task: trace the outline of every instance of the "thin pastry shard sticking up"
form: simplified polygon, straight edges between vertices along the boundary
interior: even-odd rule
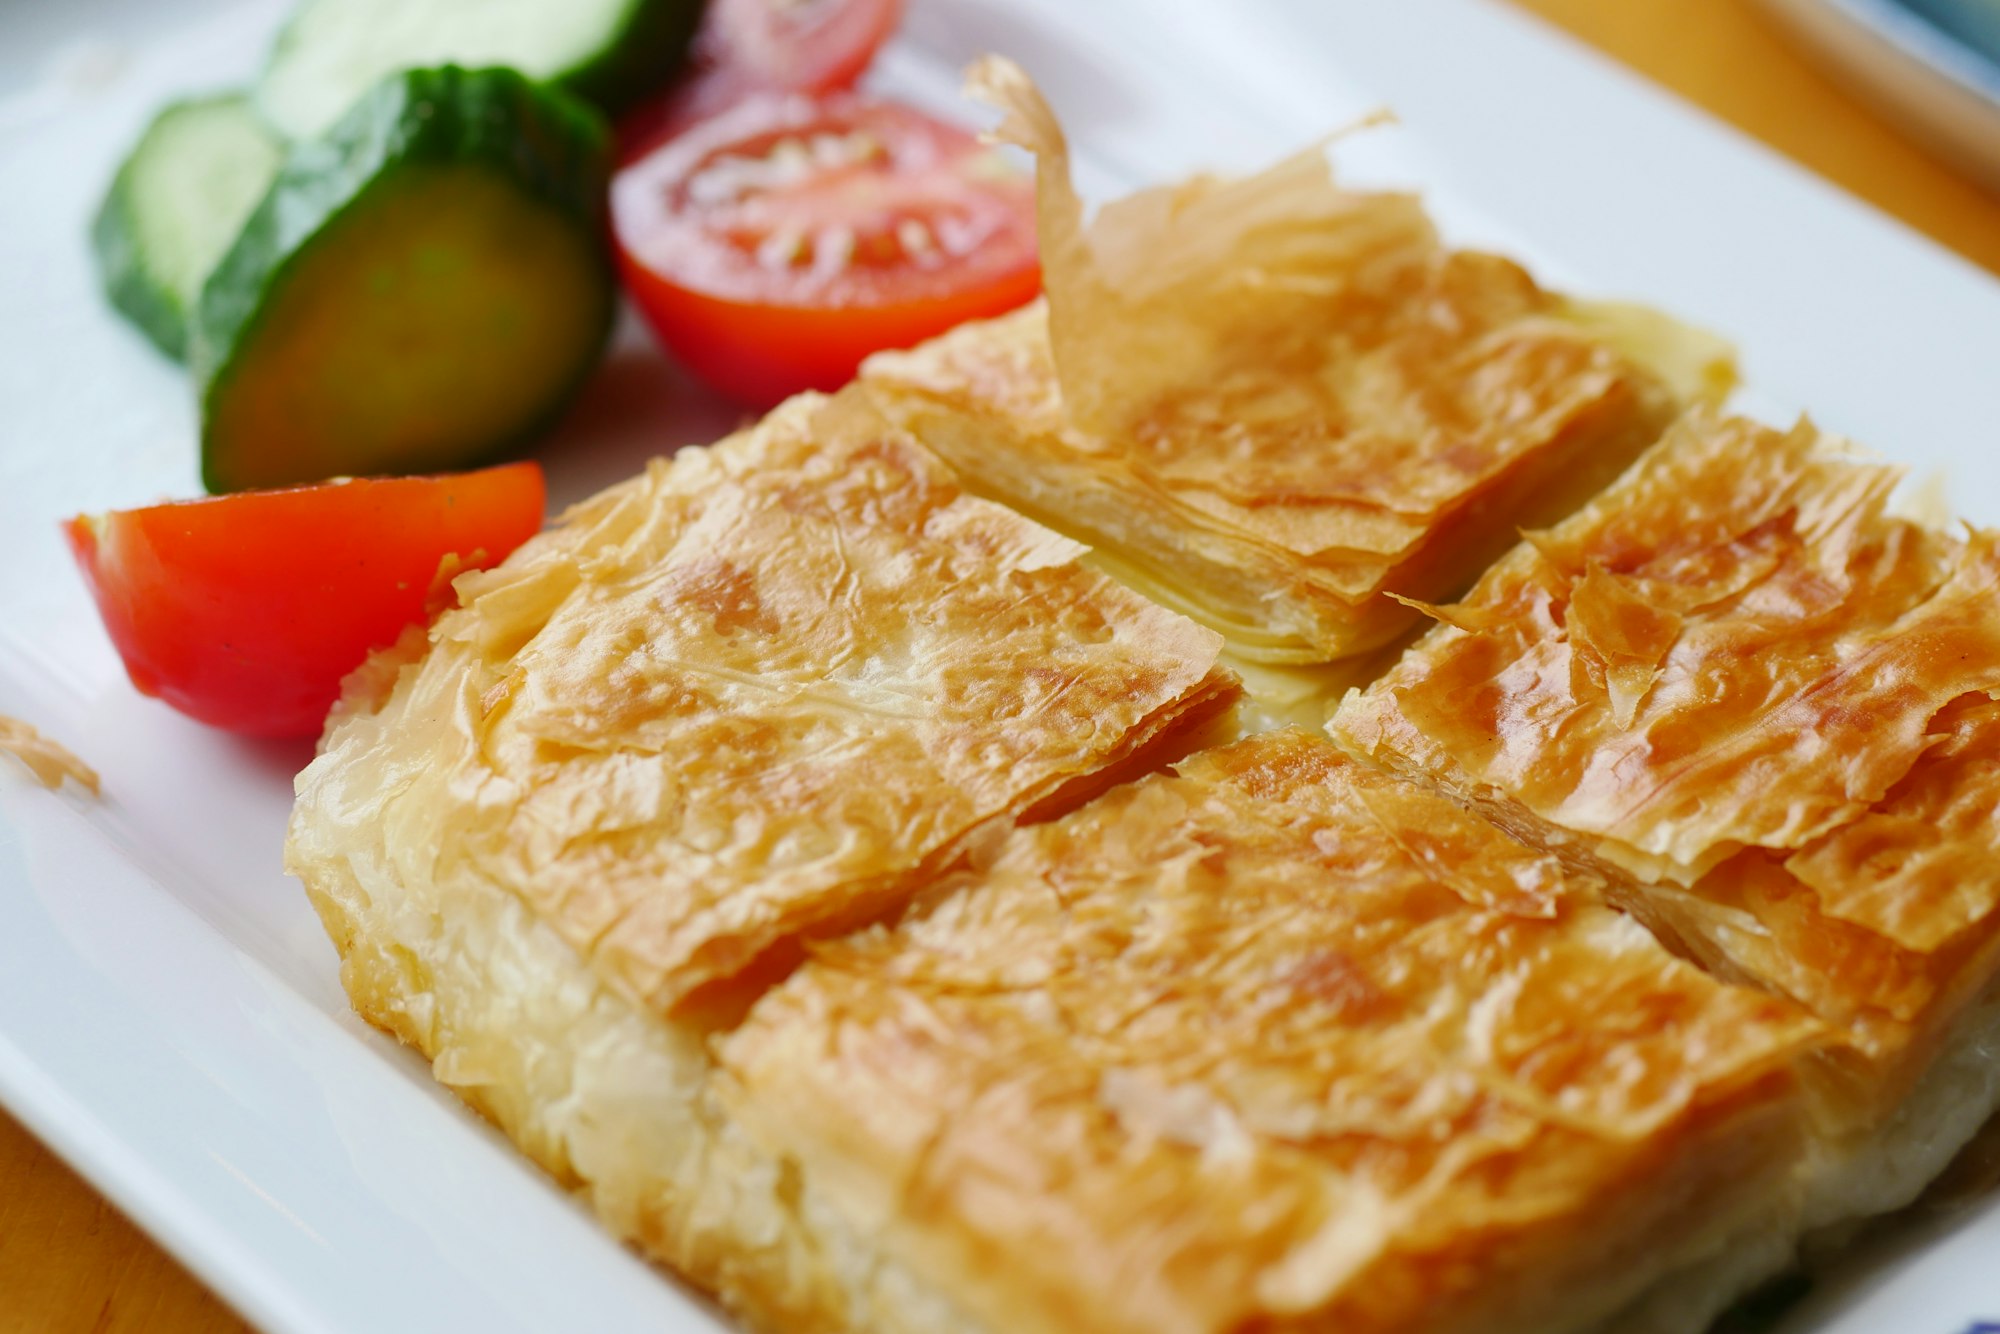
[[[404,671],[385,705],[344,715],[302,781],[294,851],[383,819],[401,876],[471,875],[513,891],[631,997],[666,1010],[791,940],[882,913],[953,860],[984,823],[1080,802],[1107,771],[1225,705],[1236,686],[1214,667],[1217,637],[1076,566],[1077,545],[959,490],[937,461],[866,415],[806,398],[710,450],[690,450],[584,505],[497,569],[458,580],[463,606],[438,620],[422,660]]]
[[[1437,256],[1441,243],[1415,195],[1343,192],[1333,180],[1324,143],[1319,143],[1252,177],[1201,177],[1107,203],[1088,225],[1072,183],[1068,143],[1049,105],[1017,65],[989,56],[970,71],[968,90],[1005,111],[997,135],[1037,156],[1038,236],[1050,302],[1049,336],[1066,409],[1080,428],[1164,456],[1187,436],[1217,429],[1236,433],[1240,463],[1298,476],[1302,458],[1281,470],[1274,430],[1311,433],[1328,405],[1316,401],[1313,382],[1328,368],[1328,303]],[[1244,494],[1280,479],[1261,475],[1241,482]]]
[[[1586,317],[1505,259],[1445,249],[1413,196],[1341,190],[1319,145],[1245,179],[1201,178],[1108,204],[1088,223],[1069,179],[1067,144],[1047,105],[1015,66],[992,59],[976,67],[973,85],[1007,111],[1001,134],[1035,152],[1047,303],[868,363],[862,380],[882,408],[958,468],[971,485],[1091,544],[1095,560],[1146,593],[1224,632],[1236,654],[1263,663],[1318,663],[1363,653],[1391,641],[1417,618],[1383,591],[1436,599],[1462,586],[1512,541],[1516,526],[1565,514],[1656,438],[1682,402],[1669,380],[1618,350],[1620,327],[1651,348],[1698,346],[1701,364],[1717,362],[1713,341],[1598,309]]]
[[[722,1098],[756,1144],[799,1165],[804,1185],[869,1232],[900,1267],[926,1275],[983,1329],[1203,1334],[1254,1329],[1379,1334],[1559,1333],[1593,1326],[1649,1286],[1754,1234],[1766,1194],[1781,1189],[1797,1140],[1792,1064],[1818,1031],[1798,1007],[1705,978],[1599,902],[1593,885],[1427,791],[1349,761],[1325,741],[1283,731],[1197,756],[1055,823],[1018,830],[988,867],[898,927],[834,944],[762,1000],[720,1048]]]
[[[1808,1004],[1843,1036],[1820,1078],[1826,1154],[1806,1223],[1897,1206],[1915,1194],[2000,1099],[2000,1074],[1983,1058],[2000,1020],[2000,537],[1899,518],[1890,502],[1899,471],[1863,459],[1804,424],[1788,433],[1702,414],[1684,423],[1620,483],[1563,525],[1529,537],[1387,675],[1343,704],[1331,727],[1344,746],[1473,800],[1505,826],[1613,878],[1615,895],[1663,935],[1722,975],[1748,979]]]

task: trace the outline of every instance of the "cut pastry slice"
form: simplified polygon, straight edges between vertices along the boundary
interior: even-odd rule
[[[787,1184],[781,1164],[748,1146],[707,1104],[708,1039],[819,936],[883,913],[1023,815],[1052,816],[1198,742],[1237,691],[1217,662],[1218,637],[1076,565],[1077,545],[958,488],[943,465],[863,412],[807,397],[712,449],[689,449],[579,507],[496,569],[456,581],[461,605],[357,674],[299,788],[286,852],[342,956],[342,980],[358,1012],[430,1057],[436,1077],[499,1125],[558,1181],[584,1195],[611,1229],[775,1328],[950,1334],[952,1321],[891,1263],[854,1271]]]
[[[796,1190],[852,1245],[929,1286],[969,1329],[1205,1334],[1250,1330],[1401,1334],[1584,1330],[1659,1280],[1752,1238],[1769,1196],[1785,1192],[1799,1139],[1793,1068],[1819,1029],[1796,1005],[1707,978],[1598,901],[1594,884],[1423,789],[1353,762],[1322,740],[1286,730],[1199,755],[1053,823],[1016,830],[987,867],[952,884],[901,925],[835,942],[761,1000],[719,1048],[718,1098],[748,1142],[792,1171]]]
[[[1085,226],[1060,127],[1018,68],[990,60],[978,77],[1010,114],[1002,134],[1037,153],[1046,304],[956,331],[911,352],[880,354],[865,365],[862,381],[884,411],[956,467],[970,486],[1093,546],[1093,559],[1136,589],[1222,632],[1242,658],[1270,664],[1319,663],[1380,648],[1417,621],[1384,591],[1435,599],[1459,590],[1515,539],[1517,527],[1566,515],[1653,442],[1686,400],[1726,390],[1730,355],[1717,341],[1647,312],[1607,305],[1585,308],[1546,292],[1510,260],[1446,248],[1412,196],[1337,188],[1321,144],[1256,176],[1151,190],[1107,206]]]
[[[1989,1057],[2000,1028],[2000,557],[1995,535],[1906,518],[1891,501],[1900,474],[1802,425],[1787,433],[1700,413],[1682,424],[1618,484],[1568,521],[1515,549],[1386,676],[1343,703],[1331,726],[1341,744],[1471,802],[1516,834],[1610,877],[1617,900],[1714,973],[1799,999],[1841,1034],[1814,1077],[1821,1138],[1806,1226],[1892,1208],[1912,1198],[2000,1101],[2000,1068]]]
[[[935,459],[861,412],[807,398],[710,450],[689,450],[586,504],[496,570],[458,580],[463,606],[438,621],[422,659],[401,671],[386,699],[350,711],[330,728],[320,758],[302,775],[291,860],[316,892],[362,856],[393,881],[466,876],[509,889],[636,1001],[667,1010],[706,984],[724,981],[785,942],[881,914],[957,857],[984,823],[1076,805],[1127,762],[1169,747],[1234,696],[1234,680],[1215,668],[1218,637],[1076,565],[1079,546],[988,502],[964,496]]]

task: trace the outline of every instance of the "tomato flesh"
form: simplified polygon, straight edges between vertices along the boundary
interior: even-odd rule
[[[134,686],[205,723],[248,735],[282,737],[316,735],[346,676],[374,648],[393,642],[407,624],[423,620],[442,561],[453,554],[467,567],[494,564],[541,528],[545,501],[543,473],[533,462],[450,476],[348,480],[282,490],[243,493],[70,519],[63,529]]]
[[[774,92],[823,93],[851,88],[901,20],[904,0],[710,0],[693,44],[689,72],[666,96],[627,115],[618,128],[629,159],[637,157],[671,137],[753,95]]]
[[[614,230],[626,286],[653,329],[683,363],[730,396],[760,407],[801,389],[832,389],[850,379],[863,356],[884,347],[907,347],[968,319],[1000,313],[1030,300],[1039,289],[1031,178],[969,133],[894,102],[840,94],[819,98],[756,98],[700,125],[621,171],[612,188]]]

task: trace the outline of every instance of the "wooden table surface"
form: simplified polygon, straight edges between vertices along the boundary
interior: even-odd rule
[[[1983,192],[1909,141],[1799,55],[1743,0],[1518,0],[1521,4],[1984,266],[2000,274],[2000,198]],[[223,1334],[247,1327],[14,1123],[0,1112],[0,1334]]]

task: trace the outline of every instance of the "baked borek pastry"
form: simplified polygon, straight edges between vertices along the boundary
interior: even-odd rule
[[[1070,181],[1067,143],[1050,110],[1016,67],[990,60],[980,77],[1010,115],[1002,134],[1037,153],[1045,303],[948,334],[911,352],[880,354],[865,364],[862,381],[886,413],[950,462],[972,487],[1091,545],[1094,561],[1150,596],[1224,633],[1234,654],[1264,664],[1321,663],[1382,647],[1418,621],[1383,590],[1434,599],[1459,591],[1527,525],[1557,519],[1611,479],[1662,431],[1687,398],[1721,391],[1730,378],[1728,350],[1655,314],[1607,306],[1585,309],[1541,289],[1518,265],[1496,256],[1447,249],[1413,196],[1341,190],[1332,181],[1323,144],[1244,180],[1199,179],[1108,204],[1087,227]]]
[[[968,1330],[1168,1334],[1309,1330],[1360,1334],[1583,1330],[1661,1281],[1754,1235],[1764,1199],[1793,1160],[1798,1128],[1793,1067],[1819,1029],[1798,1006],[1705,977],[1599,901],[1592,884],[1428,791],[1350,761],[1324,740],[1285,730],[1201,754],[1055,822],[1016,830],[987,867],[948,885],[908,921],[824,946],[719,1045],[718,1098],[752,1145],[786,1165],[847,1250],[911,1275]]]
[[[745,1157],[700,1105],[708,1034],[813,937],[885,912],[1022,813],[1051,814],[1083,801],[1127,764],[1150,768],[1228,706],[1236,685],[1214,666],[1219,638],[1075,563],[1077,546],[989,502],[962,495],[941,463],[865,415],[807,397],[712,449],[690,449],[584,504],[495,569],[456,581],[461,604],[354,679],[313,763],[302,774],[286,853],[342,954],[342,978],[359,1013],[431,1057],[438,1078],[496,1121],[557,1178],[586,1193],[611,1227],[741,1304],[781,1316],[822,1301],[790,1250],[775,1163]],[[860,1316],[852,1328],[940,1328],[914,1312],[905,1326]]]
[[[1802,425],[1788,433],[1701,413],[1684,423],[1615,486],[1559,527],[1530,536],[1457,605],[1431,611],[1441,623],[1374,686],[1344,702],[1330,727],[1342,745],[1464,799],[1519,836],[1611,879],[1613,898],[1717,976],[1750,982],[1808,1005],[1840,1036],[1813,1068],[1818,1141],[1798,1228],[1893,1208],[1912,1198],[2000,1102],[2000,993],[2000,556],[1994,535],[1904,516],[1893,501],[1900,474]]]

